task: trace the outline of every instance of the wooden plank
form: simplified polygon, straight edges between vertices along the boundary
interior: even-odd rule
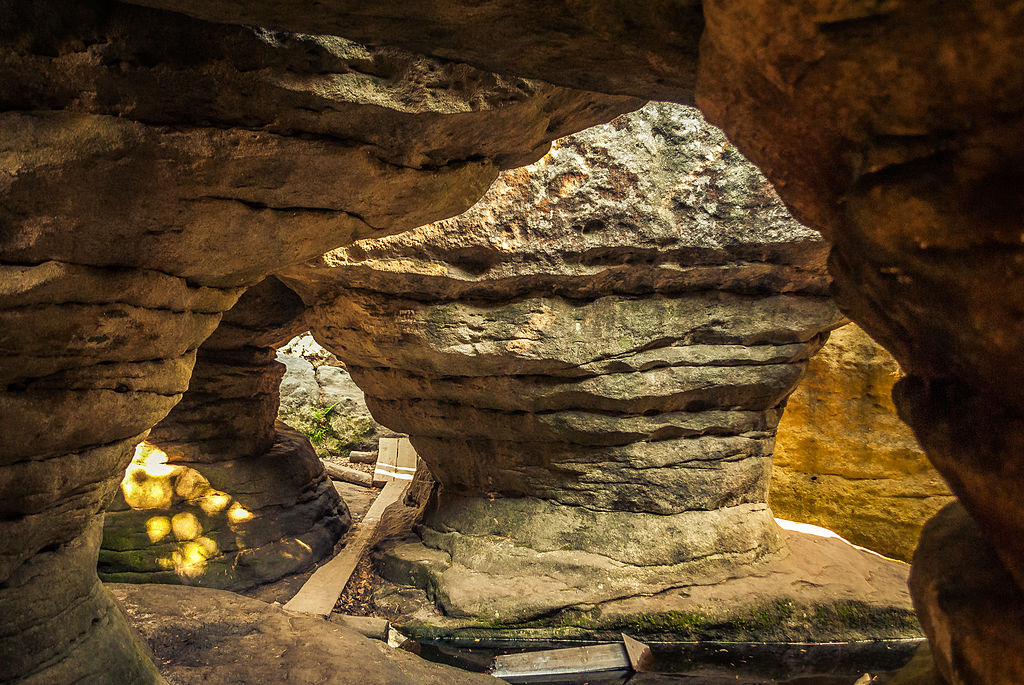
[[[417,470],[418,455],[411,443],[410,438],[406,437],[399,440],[396,464],[396,472],[395,477],[405,480],[412,480]]]
[[[388,439],[382,438],[380,442],[380,449],[374,474],[374,484],[380,483],[390,479],[413,480],[417,467],[418,456],[416,452],[408,438],[394,438]],[[389,443],[385,446],[385,440],[394,441]]]
[[[621,635],[631,665],[634,671],[641,672],[648,671],[652,667],[654,660],[653,654],[649,646],[623,633]]]
[[[607,644],[502,655],[497,657],[492,675],[498,678],[558,675],[631,669],[631,664],[625,645],[621,643]]]
[[[343,551],[315,571],[295,596],[284,605],[285,609],[300,612],[326,616],[330,614],[354,571],[356,566],[367,550],[373,537],[381,516],[386,508],[403,497],[409,482],[402,480],[389,481],[361,521],[349,532],[350,538]]]
[[[399,442],[399,438],[381,438],[379,441],[378,456],[375,469],[373,476],[373,485],[382,485],[393,478],[397,466]]]
[[[330,478],[366,487],[373,487],[373,480],[371,474],[332,463],[333,462],[322,461],[325,470]]]

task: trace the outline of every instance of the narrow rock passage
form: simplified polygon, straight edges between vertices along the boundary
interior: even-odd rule
[[[3,510],[0,524],[0,679],[46,683],[96,679],[142,683],[160,680],[97,579],[96,568],[102,513],[117,491],[137,445],[186,393],[197,350],[244,291],[275,270],[363,237],[384,235],[457,214],[478,199],[501,168],[538,159],[551,139],[635,108],[640,102],[503,77],[389,48],[372,49],[333,36],[289,34],[204,21],[114,2],[18,1],[0,3],[0,194],[0,492]],[[188,555],[208,550],[196,537]]]

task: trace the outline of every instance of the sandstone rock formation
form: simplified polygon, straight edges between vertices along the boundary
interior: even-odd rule
[[[348,515],[305,436],[275,421],[278,404],[278,387],[285,368],[275,360],[274,347],[302,327],[303,302],[273,276],[247,291],[224,317],[214,334],[200,347],[188,391],[138,449],[106,517],[99,567],[101,580],[186,583],[211,587],[239,589],[270,581],[301,570],[328,554],[348,524]]]
[[[909,563],[925,520],[954,499],[943,481],[928,461],[909,428],[897,418],[890,394],[900,372],[896,360],[852,323],[832,332],[827,344],[810,360],[805,377],[789,400],[779,427],[774,453],[770,502],[776,516],[823,526],[860,545]]]
[[[916,609],[929,640],[937,669],[947,683],[1024,683],[1024,664],[1015,654],[1002,651],[1004,645],[1024,645],[1024,593],[1004,567],[976,524],[958,502],[945,507],[924,526],[920,544],[914,556],[910,583]]]
[[[379,421],[409,436],[442,485],[441,497],[418,532],[423,541],[391,550],[393,568],[412,567],[446,614],[512,622],[632,595],[658,593],[710,569],[748,564],[779,552],[781,539],[766,503],[774,428],[807,360],[841,319],[826,295],[825,246],[816,234],[791,220],[765,180],[692,108],[651,104],[636,113],[556,142],[549,155],[533,166],[505,172],[476,206],[459,217],[388,239],[362,242],[280,275],[309,302],[312,335],[346,363]]]
[[[652,99],[692,103],[697,63],[697,48],[704,23],[699,0],[651,0],[641,5],[594,2],[521,2],[461,0],[440,4],[427,0],[404,0],[373,8],[358,0],[331,0],[298,6],[268,1],[132,0],[136,4],[171,9],[216,22],[249,24],[299,32],[337,33],[357,39],[403,46],[418,53],[446,57],[457,54],[459,60],[504,73],[508,71],[545,80],[610,93],[628,93]]]
[[[937,0],[924,4],[840,2],[825,8],[812,4],[743,3],[709,0],[702,4],[703,21],[661,21],[662,13],[687,3],[657,4],[639,20],[633,4],[567,4],[552,16],[541,2],[518,2],[514,11],[537,17],[540,26],[510,21],[502,30],[507,43],[527,44],[526,34],[550,31],[561,58],[534,65],[533,75],[560,83],[566,62],[585,70],[590,39],[642,45],[648,57],[590,77],[591,88],[644,94],[683,37],[700,35],[696,102],[766,174],[801,221],[823,231],[833,244],[830,266],[842,310],[891,352],[908,375],[896,388],[896,404],[934,464],[964,504],[1019,586],[1024,587],[1024,510],[1021,506],[1024,363],[1021,354],[1024,267],[1019,224],[1022,202],[1018,183],[1024,152],[1024,41],[1019,8],[1009,3],[979,4]],[[367,17],[349,0],[334,0],[330,12],[352,34],[411,45],[430,40],[432,52],[471,61],[489,59],[490,68],[513,71],[529,59],[486,48],[486,28],[494,15],[512,16],[503,3],[455,1],[447,13],[422,0],[403,0]],[[282,16],[268,2],[242,9],[232,1],[144,0],[147,4],[181,8],[199,15],[245,14],[248,21],[270,26]],[[662,84],[684,89],[693,85],[685,63]],[[313,24],[322,9],[290,12],[290,26]],[[674,28],[668,35],[643,28],[647,21]],[[565,25],[581,29],[568,35],[557,33]],[[583,20],[592,15],[603,19],[595,25]],[[642,37],[628,40],[635,25]]]
[[[692,47],[699,43],[696,98],[702,108],[770,178],[798,218],[834,240],[832,269],[842,309],[892,352],[909,376],[897,386],[897,405],[1018,586],[1024,586],[1024,518],[1021,507],[1024,362],[1018,352],[1022,331],[1021,193],[1017,182],[1024,153],[1024,39],[1018,6],[1010,2],[838,3],[829,4],[705,1],[699,14],[687,0],[643,4],[395,0],[361,13],[366,3],[240,3],[235,0],[144,0],[149,5],[184,9],[224,24],[218,27],[166,13],[112,28],[111,39],[136,41],[122,50],[87,16],[96,9],[117,21],[128,13],[121,4],[11,1],[0,5],[4,166],[0,222],[3,376],[3,562],[0,582],[30,557],[62,567],[65,578],[88,576],[47,556],[77,538],[111,491],[136,439],[165,413],[187,384],[188,352],[197,346],[238,293],[205,290],[224,268],[251,285],[274,266],[306,258],[326,243],[337,246],[352,229],[323,199],[345,197],[344,182],[358,177],[367,189],[382,179],[371,163],[336,177],[310,166],[309,183],[239,194],[249,205],[212,199],[177,205],[182,198],[224,196],[217,183],[164,194],[176,169],[195,179],[206,166],[234,192],[256,173],[224,173],[261,143],[266,168],[257,170],[273,185],[302,149],[332,157],[340,147],[282,128],[283,141],[266,134],[274,119],[319,118],[342,99],[311,105],[299,87],[259,115],[233,122],[213,115],[210,102],[259,107],[271,100],[277,56],[291,55],[297,75],[330,76],[331,70],[309,66],[294,37],[240,26],[272,28],[282,17],[309,34],[340,25],[352,39],[428,48],[436,54],[559,82],[584,78],[589,88],[646,96],[674,89],[682,99],[694,86]],[[56,611],[28,601],[2,607],[14,633]],[[71,635],[99,635],[68,628],[53,632],[31,668],[63,660]],[[266,38],[261,60],[215,60],[221,46],[244,47],[249,33]],[[517,130],[543,131],[527,115],[502,126],[474,130],[499,140]],[[991,634],[991,647],[1005,659],[1021,657],[1004,632]],[[420,220],[436,220],[440,201],[417,196]],[[416,137],[386,134],[391,148],[415,148]],[[169,122],[133,121],[132,112],[168,114]],[[402,191],[391,188],[392,210],[404,214]],[[371,129],[386,130],[384,112],[373,110]],[[119,662],[112,650],[102,664],[113,671]],[[538,60],[522,46],[544,45]],[[7,584],[0,602],[15,601]],[[112,107],[90,116],[89,107]]]
[[[128,683],[157,679],[147,659],[126,637],[128,628],[97,582],[95,567],[101,512],[114,495],[137,445],[185,393],[197,349],[241,293],[271,271],[361,237],[385,234],[455,214],[474,202],[503,166],[531,161],[542,154],[548,140],[637,106],[633,99],[598,96],[495,75],[390,49],[369,49],[335,37],[277,33],[248,27],[211,24],[175,14],[114,3],[10,2],[0,4],[0,165],[0,331],[1,499],[0,548],[0,679],[68,683],[102,671]]]

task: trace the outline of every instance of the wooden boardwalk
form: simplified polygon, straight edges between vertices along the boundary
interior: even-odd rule
[[[406,438],[400,439],[382,439],[379,453],[385,456],[384,471],[373,477],[387,481],[385,486],[363,518],[350,530],[348,542],[339,554],[315,571],[295,596],[284,605],[285,609],[327,617],[331,612],[359,562],[368,550],[381,517],[388,506],[401,500],[412,479],[416,464],[416,453]],[[411,471],[408,465],[411,459]]]

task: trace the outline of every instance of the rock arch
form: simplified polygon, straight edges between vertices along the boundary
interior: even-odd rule
[[[272,133],[269,118],[226,119],[202,108],[212,93],[244,93],[255,104],[274,99],[252,81],[235,90],[226,85],[266,75],[266,71],[238,69],[198,49],[250,41],[242,25],[315,33],[342,26],[352,40],[381,41],[557,83],[580,76],[590,90],[695,101],[769,178],[800,221],[823,231],[834,244],[830,264],[842,309],[892,352],[909,375],[896,389],[897,404],[970,516],[954,519],[955,539],[969,540],[994,566],[1004,608],[1024,604],[1024,518],[1021,513],[1023,399],[1020,206],[1024,82],[1019,8],[1010,2],[842,3],[835,5],[671,1],[644,5],[521,2],[514,5],[401,1],[369,16],[352,0],[307,4],[148,0],[144,4],[194,15],[158,14],[133,33],[124,5],[8,2],[3,5],[5,172],[0,253],[4,254],[2,414],[14,428],[2,434],[5,492],[2,614],[15,617],[3,649],[19,655],[4,676],[88,665],[67,657],[101,634],[87,626],[111,614],[80,558],[94,557],[96,518],[135,442],[170,409],[187,384],[192,354],[240,292],[283,263],[300,261],[367,231],[412,226],[462,209],[493,179],[494,165],[476,158],[434,159],[429,184],[415,168],[388,166],[361,142],[349,147],[289,124]],[[924,591],[935,576],[927,556],[918,561],[917,595],[943,676],[954,682],[1020,682],[1019,623],[1008,620],[976,643],[977,618],[937,619],[944,595]],[[90,607],[78,629],[54,631],[32,651],[11,634],[57,615],[23,590],[29,579],[58,566]],[[269,31],[254,31],[267,64],[302,64],[308,53]],[[435,198],[411,212],[377,204],[368,179],[389,180],[389,198]],[[139,36],[138,49],[104,50],[108,36]],[[255,174],[275,181],[276,187],[235,194]],[[145,662],[112,648],[103,666]],[[520,46],[540,44],[547,50],[535,61]],[[181,120],[144,119],[163,112],[184,112]],[[311,201],[345,196],[344,208]],[[185,54],[184,67],[156,74]],[[109,417],[101,431],[88,426],[99,415]],[[195,84],[198,98],[183,98],[183,88]],[[194,57],[212,68],[189,70]],[[272,87],[303,85],[269,78]],[[292,87],[283,101],[303,101]],[[591,123],[612,113],[584,115]],[[113,16],[112,31],[97,27]]]

